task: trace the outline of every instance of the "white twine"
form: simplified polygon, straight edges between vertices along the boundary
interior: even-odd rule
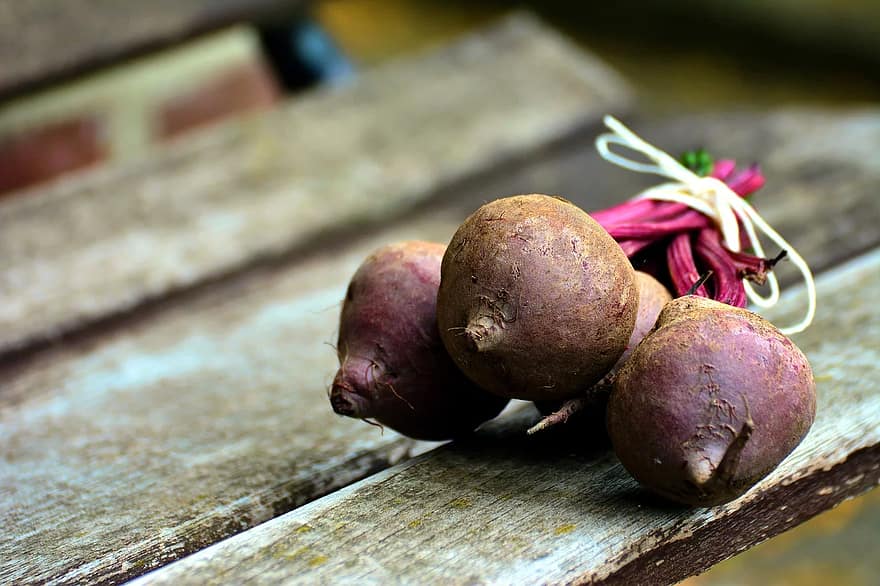
[[[758,230],[785,251],[804,279],[808,298],[808,306],[805,317],[798,323],[787,328],[779,328],[784,334],[789,335],[803,331],[812,323],[816,308],[816,290],[812,273],[806,262],[789,243],[770,226],[750,204],[733,191],[722,181],[713,177],[700,177],[688,169],[671,156],[641,139],[614,117],[606,115],[603,123],[613,132],[600,135],[596,140],[596,147],[604,159],[619,166],[638,172],[655,174],[674,180],[648,189],[636,195],[633,199],[650,199],[681,203],[701,212],[717,222],[726,246],[735,253],[741,251],[740,234],[740,222],[748,235],[757,256],[767,258],[758,236]],[[778,280],[772,271],[766,276],[770,291],[768,297],[762,297],[747,279],[742,279],[749,300],[756,305],[765,308],[772,307],[778,302],[780,294]],[[613,144],[620,145],[641,153],[653,163],[639,162],[612,152],[609,147]]]

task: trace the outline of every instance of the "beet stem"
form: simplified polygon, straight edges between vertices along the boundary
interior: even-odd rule
[[[694,295],[697,290],[705,284],[708,279],[712,276],[713,272],[712,270],[708,270],[703,273],[698,278],[685,293],[684,296],[690,295]]]
[[[609,395],[613,386],[615,376],[615,372],[610,372],[598,382],[593,385],[585,394],[565,401],[558,410],[544,417],[537,423],[527,430],[527,434],[531,435],[566,423],[570,417],[583,410],[594,407],[600,399]]]
[[[592,404],[592,401],[586,397],[578,397],[568,400],[555,412],[542,418],[539,422],[527,430],[527,434],[531,435],[551,428],[566,423],[569,418],[576,413],[583,410],[588,406]]]
[[[676,293],[680,295],[692,294],[709,298],[708,291],[699,283],[692,293],[688,293],[693,287],[694,282],[699,280],[700,275],[693,259],[693,252],[690,240],[691,236],[690,232],[684,232],[673,238],[667,249],[667,256],[669,271]]]
[[[727,180],[735,170],[736,166],[735,160],[731,159],[721,159],[716,161],[710,174],[711,176],[726,182]]]
[[[769,268],[773,268],[776,264],[786,257],[788,253],[786,249],[782,249],[774,258],[767,260],[767,264]]]
[[[663,204],[660,202],[644,199],[642,200],[629,200],[615,206],[606,209],[593,212],[590,215],[604,227],[617,223],[639,219]]]
[[[711,220],[700,212],[690,210],[670,220],[657,222],[629,223],[612,226],[607,230],[616,240],[628,238],[655,238],[667,236],[690,230],[705,228],[711,225]]]
[[[713,298],[724,303],[737,307],[746,307],[746,293],[737,269],[720,240],[720,235],[716,230],[706,229],[699,232],[695,246],[696,253],[709,268],[714,272],[713,287]]]

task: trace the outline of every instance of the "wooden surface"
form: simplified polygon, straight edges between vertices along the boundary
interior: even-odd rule
[[[608,167],[587,151],[595,130],[542,151],[525,163],[441,188],[432,204],[368,238],[341,241],[322,251],[265,264],[70,337],[64,344],[23,355],[0,370],[0,523],[13,538],[0,542],[0,582],[62,580],[68,582],[116,581],[136,575],[274,517],[405,457],[412,445],[359,422],[333,417],[325,393],[336,365],[332,347],[340,298],[357,264],[375,246],[403,238],[448,239],[459,221],[478,203],[496,195],[539,188],[569,195],[591,208],[635,189],[632,177]],[[817,264],[832,264],[880,237],[869,223],[877,215],[876,161],[849,155],[875,147],[879,117],[873,110],[854,114],[807,112],[685,118],[633,124],[658,144],[686,148],[696,136],[723,153],[767,155],[768,192],[755,203]],[[458,447],[436,461],[436,483],[465,482],[454,471],[464,461],[475,476],[462,490],[485,482],[514,483],[519,473],[504,466],[506,460],[533,472],[543,484],[523,488],[540,502],[542,488],[579,475],[583,466],[605,466],[614,483],[628,482],[608,455],[574,457],[519,442],[527,460],[492,440]],[[837,347],[812,349],[818,375],[828,376],[821,360],[832,359]],[[800,212],[794,202],[815,202],[828,206],[828,214]],[[529,556],[554,549],[544,540],[540,550],[511,549]],[[861,369],[860,348],[855,338],[850,352]],[[853,447],[845,440],[836,445],[842,458]],[[797,132],[818,140],[800,142],[785,133]],[[446,533],[458,536],[453,516]],[[871,292],[846,284],[841,291]],[[841,153],[827,142],[840,137]],[[825,294],[820,302],[823,308],[836,296]],[[545,461],[559,462],[560,468],[545,469]],[[656,541],[671,533],[662,525]],[[840,332],[850,332],[844,319]],[[773,154],[784,147],[788,155]]]
[[[513,18],[482,37],[477,35],[447,50],[398,63],[366,75],[358,85],[332,93],[315,95],[276,114],[208,133],[140,165],[108,171],[28,195],[0,207],[3,297],[4,335],[62,327],[86,316],[102,316],[168,290],[293,247],[323,233],[335,234],[336,245],[317,255],[293,254],[223,280],[85,330],[62,343],[7,356],[0,385],[0,523],[12,538],[0,542],[0,582],[114,582],[136,575],[275,516],[405,457],[414,444],[369,426],[333,416],[325,394],[337,361],[332,347],[339,303],[350,275],[368,252],[391,239],[422,238],[449,239],[460,215],[433,212],[349,248],[371,223],[402,212],[441,186],[528,154],[593,120],[612,100],[626,100],[614,76],[529,19]],[[534,81],[557,96],[549,106]]]
[[[815,371],[820,399],[816,423],[807,438],[780,467],[745,496],[727,505],[708,509],[677,508],[658,501],[643,492],[608,451],[525,439],[523,420],[485,431],[472,441],[448,445],[358,483],[142,578],[135,584],[292,583],[411,583],[462,584],[485,583],[671,583],[697,572],[880,482],[880,315],[872,301],[880,286],[880,249],[822,276],[818,289],[822,305],[814,326],[795,340],[808,355]],[[806,300],[802,289],[787,293],[775,320],[791,320]]]
[[[20,350],[0,363],[0,520],[8,537],[0,542],[0,582],[115,582],[138,575],[279,515],[425,449],[390,433],[332,415],[325,394],[336,363],[332,347],[339,302],[349,275],[372,247],[402,238],[448,239],[457,223],[480,202],[505,194],[539,191],[563,194],[590,209],[619,200],[649,182],[598,160],[593,151],[596,115],[626,94],[614,76],[536,25],[521,19],[446,51],[394,64],[366,76],[358,85],[289,105],[279,113],[208,132],[146,162],[89,175],[0,206],[0,348]],[[265,546],[288,518],[255,529],[253,558],[221,569],[212,558],[205,572],[241,572],[302,568],[326,573],[340,559],[295,538],[338,535],[358,553],[378,540],[348,542],[336,503],[353,495],[374,495],[373,509],[351,507],[354,529],[387,528],[389,545],[412,537],[412,551],[388,550],[389,570],[434,547],[440,559],[479,540],[483,571],[530,569],[552,576],[581,576],[585,556],[624,547],[610,536],[591,545],[584,533],[598,521],[641,523],[644,538],[619,551],[612,570],[620,580],[642,573],[638,560],[647,560],[671,579],[685,566],[695,571],[721,558],[711,549],[692,566],[679,560],[701,540],[727,542],[726,522],[743,537],[724,556],[800,519],[770,506],[775,491],[806,516],[877,479],[869,468],[859,480],[852,467],[873,465],[876,419],[866,431],[845,425],[794,461],[806,475],[789,484],[775,484],[733,509],[693,514],[645,503],[606,452],[579,454],[518,439],[522,421],[430,456],[296,514],[315,526],[286,536],[267,563]],[[880,176],[876,158],[863,155],[880,146],[880,113],[799,111],[629,121],[646,138],[671,151],[703,145],[720,154],[762,160],[770,180],[756,204],[818,269],[878,244],[880,204],[875,192]],[[876,414],[876,354],[860,353],[861,337],[835,338],[806,337],[823,394],[836,398],[846,372],[853,426]],[[846,294],[877,290],[854,271],[826,279],[825,292],[832,302],[853,304],[838,331],[847,333],[877,317]],[[62,344],[24,347],[34,340],[69,330]],[[594,503],[622,503],[635,511],[616,515]],[[379,554],[371,550],[344,572],[358,572]],[[829,428],[842,411],[824,407]],[[842,282],[840,294],[829,295],[828,279]],[[510,526],[500,520],[512,512],[524,516]],[[818,461],[830,467],[826,476],[812,470]],[[381,230],[379,220],[393,216],[399,221]],[[865,378],[852,379],[850,362]]]
[[[138,163],[111,167],[0,203],[0,354],[126,310],[148,300],[228,273],[257,258],[283,254],[331,232],[339,240],[351,239],[363,225],[382,222],[424,200],[436,188],[523,156],[588,124],[610,108],[625,108],[628,92],[612,72],[535,21],[521,15],[445,49],[388,64],[365,75],[348,88],[316,92],[270,113],[213,129]]]
[[[123,331],[40,354],[18,376],[0,376],[0,521],[6,536],[0,542],[0,583],[71,583],[116,582],[136,575],[275,516],[400,460],[413,448],[412,442],[357,421],[336,417],[325,395],[337,364],[333,347],[339,306],[348,279],[365,256],[388,239],[449,238],[456,220],[438,215],[430,221],[416,222],[344,251],[334,250],[314,257],[283,274],[256,278],[245,285],[221,287],[210,295],[128,324]]]
[[[3,0],[0,6],[0,26],[5,32],[0,38],[0,98],[131,56],[182,41],[191,36],[244,21],[260,21],[288,18],[293,11],[305,3],[300,0],[156,0],[149,2],[134,0],[67,0],[60,2],[41,0]]]

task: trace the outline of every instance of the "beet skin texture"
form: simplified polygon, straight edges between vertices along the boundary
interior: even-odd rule
[[[623,250],[606,231],[583,210],[561,198],[542,195],[525,195],[499,199],[482,206],[463,223],[452,239],[443,260],[441,284],[438,299],[438,321],[443,342],[459,368],[481,387],[501,396],[529,400],[564,400],[588,389],[610,370],[624,351],[634,327],[638,302],[634,272]]]
[[[583,405],[577,405],[571,414],[565,413],[558,422],[554,420],[550,425],[575,437],[606,439],[606,412],[608,397],[610,393],[610,384],[605,383],[611,377],[607,377],[585,393]],[[652,276],[642,271],[635,271],[637,285],[639,293],[639,302],[636,323],[626,349],[611,372],[615,373],[626,361],[641,341],[653,328],[661,311],[672,298],[668,290]],[[539,401],[534,403],[541,414],[547,416],[558,412],[566,403],[558,401]]]
[[[616,364],[614,368],[619,369],[631,355],[638,345],[654,327],[662,310],[672,299],[670,292],[662,284],[649,274],[641,271],[635,271],[636,281],[639,294],[639,302],[635,326],[631,335],[626,349]]]
[[[365,260],[351,280],[342,307],[337,349],[340,365],[330,391],[331,405],[336,413],[356,418],[371,419],[412,438],[427,440],[445,440],[467,433],[498,414],[508,401],[478,388],[460,372],[446,352],[439,335],[436,318],[436,303],[440,277],[440,266],[445,248],[442,244],[416,241],[408,241],[383,247]]]
[[[768,321],[750,311],[688,294],[667,304],[658,319],[657,326],[638,346],[618,373],[608,404],[608,429],[613,448],[625,468],[644,486],[666,498],[689,505],[706,506],[724,503],[737,498],[773,470],[801,442],[815,419],[816,397],[812,370],[804,354]]]

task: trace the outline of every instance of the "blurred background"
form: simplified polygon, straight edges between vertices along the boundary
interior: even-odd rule
[[[257,24],[238,24],[182,42],[164,43],[111,62],[97,61],[87,67],[66,69],[49,80],[0,87],[0,197],[26,196],[24,189],[112,161],[134,158],[204,127],[244,113],[267,108],[317,84],[345,83],[365,68],[443,43],[488,23],[515,8],[525,8],[583,45],[623,75],[637,92],[639,112],[657,116],[709,110],[758,110],[787,105],[855,106],[880,102],[880,3],[876,0],[617,0],[613,2],[513,2],[498,0],[330,0],[322,2],[295,2],[297,8],[276,19]],[[778,584],[880,584],[880,492],[872,491],[724,563],[705,574],[686,581],[690,585]],[[0,51],[27,40],[5,29]]]
[[[612,3],[514,2],[499,0],[329,0],[322,2],[291,2],[297,9],[258,26],[240,24],[182,43],[161,42],[173,48],[158,51],[139,46],[134,53],[146,56],[103,67],[104,54],[85,66],[68,64],[50,79],[0,88],[0,195],[110,159],[127,158],[226,117],[271,106],[283,97],[317,83],[340,82],[365,67],[443,43],[486,24],[517,7],[530,10],[589,49],[625,76],[638,94],[640,111],[648,114],[679,113],[717,109],[759,109],[788,104],[841,105],[876,102],[880,97],[880,3],[873,0],[740,0],[734,3],[721,0],[620,0]],[[22,69],[27,71],[27,42],[38,44],[53,33],[65,34],[63,18],[56,31],[2,35],[0,49],[13,55],[24,42]],[[144,25],[129,34],[148,34]]]

